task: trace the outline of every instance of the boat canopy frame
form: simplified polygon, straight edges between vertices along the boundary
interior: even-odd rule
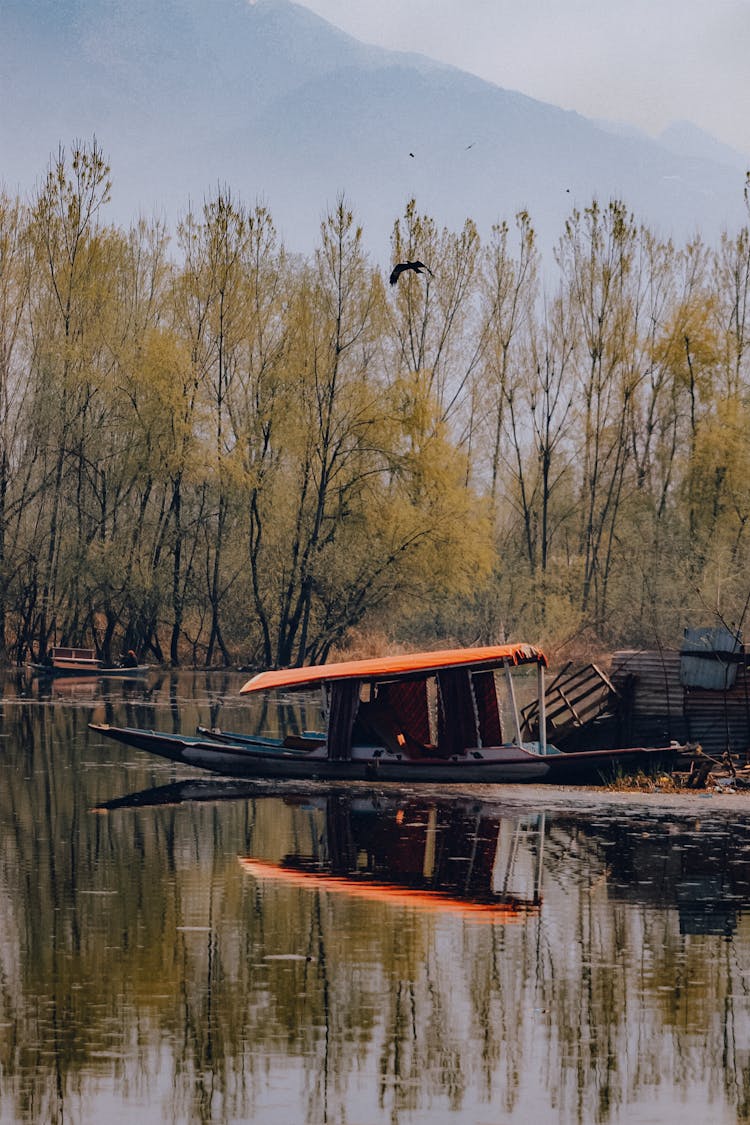
[[[493,677],[495,670],[504,669],[509,682],[514,728],[514,741],[521,746],[520,720],[510,675],[512,666],[536,665],[541,696],[547,659],[541,650],[527,643],[469,649],[453,649],[266,672],[254,677],[240,689],[243,694],[273,690],[309,690],[317,686],[322,688],[328,711],[327,751],[329,759],[349,760],[357,734],[382,744],[400,757],[460,757],[483,746],[503,743],[498,697]],[[426,681],[436,679],[439,701],[437,740],[430,739]],[[370,701],[360,700],[362,686],[370,686]]]

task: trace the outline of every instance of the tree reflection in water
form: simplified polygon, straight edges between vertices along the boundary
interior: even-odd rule
[[[505,807],[501,788],[488,800],[348,787],[328,792],[206,781],[171,784],[171,769],[97,742],[86,729],[92,706],[108,706],[121,722],[124,709],[169,720],[176,694],[165,684],[163,698],[6,699],[2,714],[0,1001],[0,1115],[3,1120],[61,1121],[127,1120],[217,1121],[402,1122],[502,1120],[588,1123],[643,1119],[643,1106],[663,1120],[734,1122],[750,1114],[748,987],[750,983],[750,832],[744,819],[715,816],[681,819],[600,811],[583,815]],[[191,721],[210,722],[215,696],[192,685]],[[177,695],[184,728],[187,704]]]

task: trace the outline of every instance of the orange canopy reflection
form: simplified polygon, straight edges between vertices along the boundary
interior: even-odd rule
[[[376,902],[382,902],[394,907],[409,907],[431,913],[451,912],[473,922],[492,923],[524,922],[529,916],[539,914],[541,900],[532,902],[513,898],[491,901],[463,900],[440,891],[406,887],[392,883],[334,875],[322,871],[287,867],[282,864],[241,857],[238,861],[254,878],[312,890],[343,893],[351,897]]]

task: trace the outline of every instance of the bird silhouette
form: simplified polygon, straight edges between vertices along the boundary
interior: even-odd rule
[[[431,275],[433,271],[421,261],[407,261],[395,265],[390,275],[389,280],[391,285],[395,285],[403,271],[412,270],[418,274],[425,270]]]

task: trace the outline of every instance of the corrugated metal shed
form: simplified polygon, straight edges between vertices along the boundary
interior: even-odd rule
[[[622,700],[623,742],[635,745],[657,745],[673,741],[686,742],[688,737],[684,709],[684,690],[680,682],[680,653],[673,649],[656,650],[620,650],[613,655],[610,677]]]
[[[673,649],[657,650],[624,650],[614,653],[612,660],[611,679],[619,691],[627,677],[634,677],[636,689],[632,694],[633,713],[643,715],[682,715],[684,693],[680,678],[680,653]]]
[[[740,639],[724,626],[716,628],[704,628],[686,629],[681,650],[681,667],[680,672],[681,682],[684,687],[722,691],[732,687],[735,683],[737,671],[737,662],[727,659],[740,651]]]
[[[750,745],[750,676],[744,661],[734,665],[736,672],[733,684],[725,689],[717,690],[704,687],[684,687],[681,681],[681,653],[673,649],[657,650],[624,650],[615,653],[612,658],[611,679],[625,703],[628,741],[654,746],[667,737],[681,741],[699,742],[706,752],[713,755],[720,755],[727,750],[734,753],[746,754]]]

